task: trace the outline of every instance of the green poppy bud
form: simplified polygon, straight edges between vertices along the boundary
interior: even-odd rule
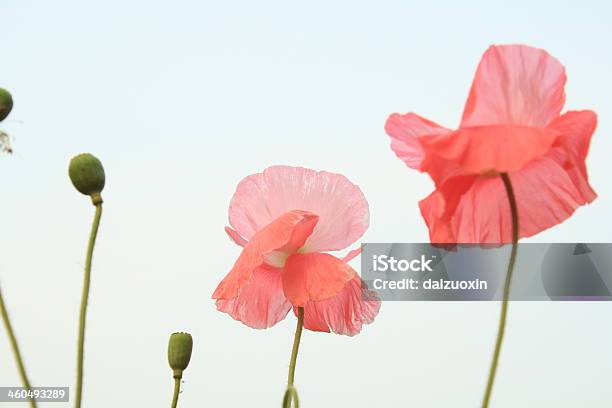
[[[174,378],[181,378],[183,370],[187,368],[190,360],[193,346],[192,336],[188,333],[178,332],[180,333],[173,333],[170,337],[168,348],[168,362],[174,373]]]
[[[10,113],[13,107],[13,100],[11,94],[6,90],[0,87],[0,121],[3,121]]]
[[[69,167],[69,175],[73,185],[82,194],[91,196],[94,206],[103,202],[100,194],[105,185],[105,174],[104,169],[99,159],[88,153],[84,153],[76,156],[71,159]]]

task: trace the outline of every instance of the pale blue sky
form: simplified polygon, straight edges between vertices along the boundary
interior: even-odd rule
[[[291,318],[266,332],[253,331],[215,311],[210,295],[239,252],[223,233],[230,197],[239,179],[273,164],[299,165],[343,173],[362,188],[370,203],[371,225],[364,241],[427,241],[427,233],[416,203],[433,189],[429,178],[405,167],[392,153],[382,127],[389,112],[413,110],[448,127],[457,125],[474,71],[483,51],[493,43],[524,43],[549,50],[568,68],[567,108],[597,110],[600,122],[588,161],[592,184],[601,197],[568,221],[536,237],[544,241],[610,241],[612,200],[610,173],[612,86],[612,7],[606,1],[479,1],[295,2],[109,1],[101,2],[4,0],[0,6],[0,85],[14,93],[15,111],[0,127],[14,136],[14,157],[0,156],[0,252],[0,281],[11,310],[35,385],[74,385],[76,325],[85,243],[93,208],[73,190],[65,173],[70,156],[88,150],[102,159],[107,171],[106,205],[94,266],[86,361],[85,407],[168,406],[172,383],[164,352],[170,331],[191,330],[196,341],[193,362],[185,376],[184,406],[237,406],[256,401],[256,406],[274,406],[282,395],[295,321]],[[498,304],[385,304],[377,321],[354,339],[306,332],[296,377],[305,407],[327,407],[348,398],[353,406],[475,407],[480,401],[498,316]],[[513,304],[493,406],[565,407],[609,405],[610,345],[610,304]],[[0,386],[19,383],[5,336],[0,335]]]

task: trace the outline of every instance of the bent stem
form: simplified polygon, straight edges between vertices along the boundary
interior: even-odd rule
[[[178,399],[180,392],[180,384],[181,378],[180,376],[178,377],[174,377],[174,388],[173,397],[171,405],[171,408],[176,408],[178,403]]]
[[[300,342],[303,329],[304,313],[303,307],[298,307],[297,325],[292,350],[289,369],[287,389],[283,403],[283,407],[289,408],[291,405],[291,401],[293,401],[296,408],[300,407],[297,392],[294,386],[295,371]]]
[[[497,337],[485,393],[482,406],[484,408],[488,407],[493,387],[499,359],[505,331],[512,277],[518,249],[519,225],[518,210],[513,188],[509,177],[507,173],[502,173],[501,175],[507,194],[510,206],[512,218],[512,247],[503,291],[502,306],[501,310]]]
[[[85,331],[86,315],[91,277],[91,269],[93,253],[94,249],[102,212],[102,202],[95,203],[95,213],[91,231],[87,250],[82,298],[80,309],[78,341],[77,366],[77,377],[75,403],[76,408],[81,408],[83,377],[83,363],[84,349]]]
[[[17,364],[20,377],[23,385],[26,390],[31,391],[31,386],[28,378],[23,360],[18,343],[11,324],[7,309],[4,302],[2,294],[0,289],[0,312],[6,330],[8,335],[10,344]],[[29,398],[31,408],[36,408],[37,406],[35,399]],[[29,391],[28,394],[31,395]]]

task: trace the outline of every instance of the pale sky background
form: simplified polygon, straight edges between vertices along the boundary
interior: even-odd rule
[[[299,165],[345,174],[363,190],[370,203],[371,225],[363,241],[427,241],[427,232],[416,203],[433,189],[429,178],[405,167],[391,152],[383,127],[388,113],[414,111],[449,127],[457,125],[476,65],[485,49],[492,43],[521,43],[546,48],[568,68],[567,109],[596,109],[600,120],[587,161],[592,182],[600,197],[564,223],[536,237],[549,242],[610,242],[612,227],[611,147],[612,71],[612,8],[607,1],[401,1],[219,2],[191,1],[46,1],[4,0],[0,5],[0,85],[14,93],[15,110],[1,128],[14,136],[14,157],[0,156],[0,280],[34,385],[74,386],[76,335],[85,247],[93,211],[88,198],[78,194],[69,183],[67,167],[70,156],[85,151],[98,155],[106,169],[105,210],[95,256],[86,345],[84,407],[168,407],[173,383],[165,355],[169,333],[185,329],[195,336],[194,352],[179,405],[183,407],[281,406],[295,321],[292,316],[268,331],[255,331],[216,311],[210,295],[240,252],[224,235],[229,201],[239,179],[275,164]],[[305,407],[479,407],[496,330],[499,308],[497,303],[385,303],[377,320],[354,338],[305,331],[295,380]],[[610,407],[612,303],[512,303],[493,407]],[[20,384],[4,331],[0,333],[0,387]]]

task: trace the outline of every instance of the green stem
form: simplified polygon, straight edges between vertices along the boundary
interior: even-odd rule
[[[82,298],[80,310],[79,323],[78,344],[77,367],[77,377],[75,401],[75,408],[81,408],[83,377],[83,358],[84,352],[85,330],[86,316],[91,276],[91,269],[93,253],[101,217],[102,213],[102,204],[101,200],[95,204],[95,213],[91,231],[87,250]]]
[[[496,373],[505,331],[508,310],[509,298],[511,286],[512,275],[517,255],[519,234],[519,220],[516,200],[511,182],[507,173],[502,173],[501,175],[507,194],[510,206],[512,219],[512,246],[503,292],[502,304],[497,337],[485,393],[482,405],[483,408],[488,408]]]
[[[26,390],[31,391],[31,386],[26,371],[22,356],[19,348],[18,343],[11,324],[7,309],[5,305],[1,291],[0,292],[0,312],[4,325],[9,337],[9,341],[17,364],[20,377],[23,385]],[[30,397],[30,406],[33,408],[37,407],[36,401]]]
[[[283,400],[283,408],[291,408],[293,403],[294,408],[299,408],[299,400],[297,391],[294,386],[295,372],[297,359],[301,337],[303,329],[304,313],[303,307],[298,307],[297,326],[294,339],[290,361],[287,388]]]
[[[283,400],[282,408],[292,408],[292,404],[293,404],[293,408],[298,408],[300,407],[298,394],[297,395],[297,391],[293,386],[289,386],[287,389],[285,394]]]
[[[173,397],[172,401],[171,408],[176,408],[178,403],[178,399],[180,391],[180,385],[181,377],[175,377],[174,380],[174,388]]]
[[[304,315],[304,311],[303,307],[298,307],[298,316],[296,332],[295,333],[293,346],[291,355],[289,371],[288,380],[288,386],[293,388],[294,382],[296,365],[299,348],[303,326]]]

